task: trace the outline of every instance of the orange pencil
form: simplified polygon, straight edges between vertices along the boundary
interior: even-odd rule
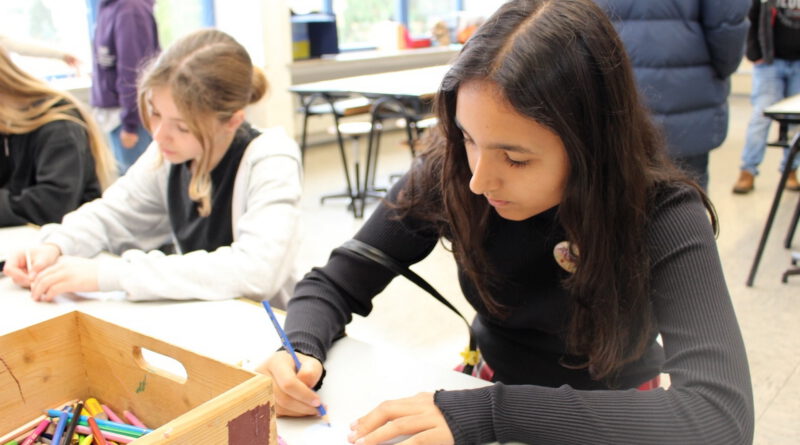
[[[87,421],[92,432],[93,437],[95,442],[99,445],[107,445],[106,441],[99,428],[96,421],[95,421],[94,417],[88,417]]]

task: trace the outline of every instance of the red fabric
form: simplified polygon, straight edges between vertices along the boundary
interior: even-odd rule
[[[640,386],[636,388],[641,391],[651,390],[660,387],[660,376],[656,376],[656,377],[640,385]]]

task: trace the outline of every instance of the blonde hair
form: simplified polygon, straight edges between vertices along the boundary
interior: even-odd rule
[[[170,89],[173,100],[191,133],[198,139],[202,148],[200,156],[195,159],[195,167],[189,186],[189,197],[200,204],[199,215],[206,216],[211,212],[211,151],[214,139],[213,128],[207,124],[211,117],[223,123],[228,121],[234,113],[261,99],[267,91],[268,83],[262,71],[253,65],[249,55],[243,46],[226,33],[212,29],[203,29],[185,36],[174,43],[146,68],[139,83],[139,109],[144,126],[152,133],[149,116],[151,106],[147,99],[154,88],[166,87]]]
[[[90,151],[94,159],[95,173],[102,189],[106,189],[117,177],[117,165],[99,128],[89,112],[78,100],[68,93],[56,90],[22,70],[12,61],[6,51],[0,49],[0,93],[23,103],[21,108],[10,106],[0,106],[0,132],[7,134],[25,134],[36,130],[44,125],[54,121],[63,120],[74,122],[82,126],[87,132]],[[73,113],[77,113],[77,118]]]

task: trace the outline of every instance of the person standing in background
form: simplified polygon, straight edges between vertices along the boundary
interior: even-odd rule
[[[160,51],[157,28],[153,12],[154,0],[100,0],[93,45],[93,71],[90,101],[94,108],[97,121],[108,135],[122,175],[145,150],[152,140],[140,120],[137,102],[137,77],[141,66]]]
[[[763,114],[767,107],[784,98],[800,93],[800,2],[783,0],[752,0],[750,15],[751,27],[748,35],[746,57],[754,63],[751,99],[753,111],[747,130],[745,144],[743,149],[740,175],[732,191],[737,194],[746,194],[753,190],[755,177],[758,173],[758,167],[763,160],[766,148],[766,141],[771,120]],[[800,164],[800,158],[795,158],[785,189],[796,191],[800,190],[800,185],[795,172]],[[788,152],[787,147],[781,165],[782,172]]]
[[[748,0],[672,0],[652,1],[618,0],[594,0],[609,15],[621,37],[633,65],[638,87],[655,121],[660,127],[667,142],[670,158],[697,180],[703,189],[707,189],[709,152],[722,144],[727,134],[729,113],[727,100],[730,92],[730,77],[736,70],[742,58],[747,29]]]

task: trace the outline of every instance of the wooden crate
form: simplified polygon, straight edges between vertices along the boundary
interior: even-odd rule
[[[0,337],[0,437],[43,414],[46,408],[59,408],[65,401],[95,397],[121,414],[122,410],[130,410],[154,431],[132,442],[136,445],[163,444],[213,444],[248,445],[277,443],[274,403],[271,379],[197,354],[156,339],[75,311]],[[142,356],[142,348],[177,360],[187,370],[184,378],[156,367]]]

